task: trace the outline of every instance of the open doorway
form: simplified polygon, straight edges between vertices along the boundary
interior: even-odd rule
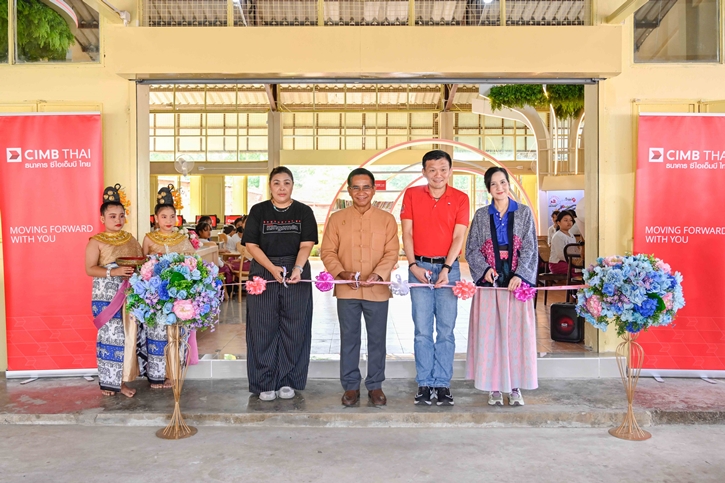
[[[506,109],[482,111],[475,103],[485,100],[479,85],[391,84],[282,84],[274,85],[218,84],[140,85],[149,92],[149,162],[153,188],[161,180],[175,175],[184,190],[182,178],[190,178],[186,219],[191,225],[199,215],[217,214],[222,224],[248,212],[255,203],[268,198],[266,174],[276,165],[287,165],[295,175],[295,198],[313,207],[321,235],[328,213],[345,206],[345,194],[340,196],[340,186],[351,169],[365,164],[374,156],[384,154],[370,169],[388,185],[375,196],[378,203],[399,217],[401,192],[420,177],[419,160],[428,149],[440,148],[448,150],[455,161],[452,185],[470,195],[472,213],[489,202],[481,175],[491,163],[486,154],[508,169],[518,184],[517,188],[538,215],[539,235],[545,235],[550,217],[545,203],[551,190],[542,190],[545,177],[568,176],[573,161],[578,176],[585,176],[579,161],[584,148],[581,141],[581,126],[563,128],[546,110]],[[226,301],[219,330],[199,337],[200,352],[214,357],[245,358],[246,345],[244,339],[245,296]],[[330,294],[315,293],[315,317],[313,321],[313,354],[330,357],[339,351],[339,330]],[[413,331],[409,301],[393,299],[388,354],[412,357]],[[564,301],[564,293],[551,292],[544,305],[543,296],[539,296],[537,334],[540,353],[583,353],[589,350],[584,343],[561,343],[550,340],[550,304]],[[469,303],[461,302],[455,351],[465,357]],[[174,161],[181,157],[195,162],[197,168],[185,176],[175,170]],[[317,246],[313,252],[313,273],[322,270]],[[576,132],[574,150],[570,150],[568,132]],[[394,146],[411,143],[386,155]],[[537,126],[531,120],[538,116]]]

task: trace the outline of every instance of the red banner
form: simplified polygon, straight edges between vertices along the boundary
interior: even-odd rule
[[[89,238],[100,229],[99,201],[104,187],[100,114],[24,114],[0,115],[0,207],[2,223],[8,354],[8,371],[87,369],[96,367],[95,354],[96,330],[92,323],[91,304],[92,279],[85,273],[85,247]]]
[[[693,115],[664,114],[660,115],[642,115],[639,119],[639,129],[636,181],[634,253],[652,253],[667,262],[684,276],[683,289],[686,305],[678,314],[673,326],[651,329],[638,338],[646,353],[644,367],[649,369],[707,371],[725,370],[725,115]]]

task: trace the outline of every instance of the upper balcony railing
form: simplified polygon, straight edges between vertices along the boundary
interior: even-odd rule
[[[551,26],[591,25],[591,0],[338,0],[141,0],[143,25],[157,27],[191,26],[208,27],[321,26]]]

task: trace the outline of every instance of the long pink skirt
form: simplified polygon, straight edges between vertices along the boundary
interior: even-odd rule
[[[534,389],[538,388],[536,340],[536,323],[533,301],[521,302],[510,291],[496,290],[477,290],[473,298],[470,315],[466,378],[474,380],[475,387],[479,390],[509,392],[514,388],[525,389]]]

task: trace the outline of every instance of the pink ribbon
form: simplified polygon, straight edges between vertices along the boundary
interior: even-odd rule
[[[561,286],[557,285],[556,286],[538,287],[530,287],[531,290],[542,291],[575,290],[576,290],[588,287],[585,285],[565,285]],[[434,288],[435,284],[419,283],[409,283],[408,286],[412,288],[417,287],[423,287]],[[356,283],[356,280],[339,280],[335,279],[326,283],[335,284],[347,284]],[[486,287],[476,286],[476,290],[508,290],[508,287]],[[380,281],[378,282],[365,282],[373,285],[390,285],[391,281]],[[223,286],[238,286],[243,285],[247,282],[236,282],[238,283],[223,284]],[[302,279],[298,282],[307,283],[315,283],[319,280],[312,280]],[[445,287],[452,288],[456,285],[442,285],[439,289]],[[266,280],[267,283],[280,283],[275,280]]]
[[[125,290],[130,286],[129,280],[124,280],[109,305],[94,318],[93,322],[96,328],[100,330],[104,325],[110,321],[113,317],[122,307],[126,298]]]

